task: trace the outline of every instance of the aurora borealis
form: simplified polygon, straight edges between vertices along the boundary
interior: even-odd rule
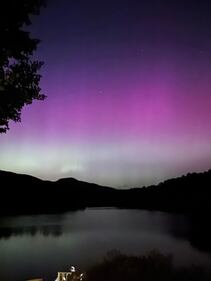
[[[123,1],[69,1],[62,0],[58,1],[50,1],[40,15],[33,18],[33,23],[30,29],[34,35],[42,40],[35,55],[45,62],[42,72],[43,76],[41,86],[48,98],[43,102],[36,102],[24,109],[21,124],[11,124],[11,130],[5,135],[0,135],[0,169],[29,174],[43,178],[54,180],[63,177],[72,177],[101,184],[116,186],[138,186],[151,184],[190,172],[207,170],[211,168],[211,25],[211,3],[207,1],[167,1],[163,0]]]

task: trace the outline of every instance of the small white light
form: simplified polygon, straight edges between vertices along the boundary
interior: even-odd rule
[[[73,266],[72,265],[70,271],[73,272],[75,272],[75,267]]]

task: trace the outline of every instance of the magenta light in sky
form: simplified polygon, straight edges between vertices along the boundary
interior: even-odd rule
[[[156,77],[152,76],[135,83],[123,76],[114,87],[112,77],[110,84],[106,74],[106,83],[95,83],[92,74],[84,78],[80,72],[81,81],[86,78],[91,84],[79,83],[80,79],[71,79],[71,72],[65,72],[62,77],[63,82],[61,87],[58,82],[60,80],[59,73],[55,73],[49,87],[54,90],[45,102],[39,102],[25,109],[22,124],[15,124],[7,135],[1,136],[1,168],[13,171],[32,174],[44,178],[55,179],[69,176],[102,184],[121,186],[150,184],[174,176],[180,175],[189,171],[196,171],[210,168],[210,145],[211,135],[209,128],[211,99],[208,94],[210,90],[209,84],[203,84],[204,91],[199,96],[197,86],[192,81],[190,97],[185,93],[187,84],[181,86],[179,75],[170,79],[164,68]],[[48,81],[42,86],[48,91]],[[121,69],[117,75],[121,76]],[[131,74],[132,70],[127,70]]]
[[[86,13],[78,3],[70,5],[69,1],[62,0],[58,9],[54,3],[50,4],[33,25],[33,33],[42,39],[37,56],[46,62],[43,71],[42,90],[49,97],[43,102],[38,102],[24,109],[21,124],[11,124],[11,130],[5,135],[0,135],[0,169],[31,174],[42,178],[55,180],[61,177],[72,177],[101,184],[117,186],[138,186],[151,184],[192,171],[202,171],[211,168],[211,93],[210,77],[211,73],[211,45],[205,27],[200,38],[191,22],[192,16],[197,12],[193,8],[185,10],[175,4],[176,12],[169,17],[173,13],[169,6],[152,9],[143,1],[141,8],[138,3],[129,9],[129,1],[125,1],[121,6],[104,9],[107,16],[99,17],[97,10],[87,8]],[[134,16],[139,8],[141,12],[135,21]],[[47,18],[49,25],[44,25]],[[177,14],[186,11],[185,15]],[[205,17],[204,21],[211,19]],[[198,31],[203,27],[198,26]],[[143,16],[148,13],[149,17]]]

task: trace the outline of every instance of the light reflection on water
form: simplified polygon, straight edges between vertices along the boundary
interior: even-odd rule
[[[106,254],[106,252],[112,249],[117,249],[125,253],[139,255],[145,254],[153,249],[157,249],[163,253],[172,253],[176,264],[200,263],[207,267],[211,262],[211,255],[196,248],[190,243],[188,235],[189,231],[189,226],[186,217],[179,215],[172,215],[167,213],[138,210],[128,210],[108,208],[104,208],[96,209],[92,208],[81,211],[72,212],[61,215],[42,215],[32,216],[6,217],[0,219],[0,280],[15,281],[22,280],[26,280],[33,277],[41,277],[45,280],[54,280],[58,271],[65,271],[73,264],[83,270],[87,267]]]

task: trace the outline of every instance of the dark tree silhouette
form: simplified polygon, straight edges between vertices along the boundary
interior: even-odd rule
[[[24,105],[31,104],[33,100],[42,100],[46,97],[40,93],[41,90],[39,84],[41,76],[38,72],[43,63],[32,59],[32,53],[36,50],[39,40],[30,37],[30,33],[24,30],[24,26],[31,24],[30,15],[38,15],[40,11],[40,7],[45,5],[45,0],[3,0],[0,5],[0,133],[5,133],[9,128],[9,121],[12,120],[16,122],[21,121],[21,111]]]

